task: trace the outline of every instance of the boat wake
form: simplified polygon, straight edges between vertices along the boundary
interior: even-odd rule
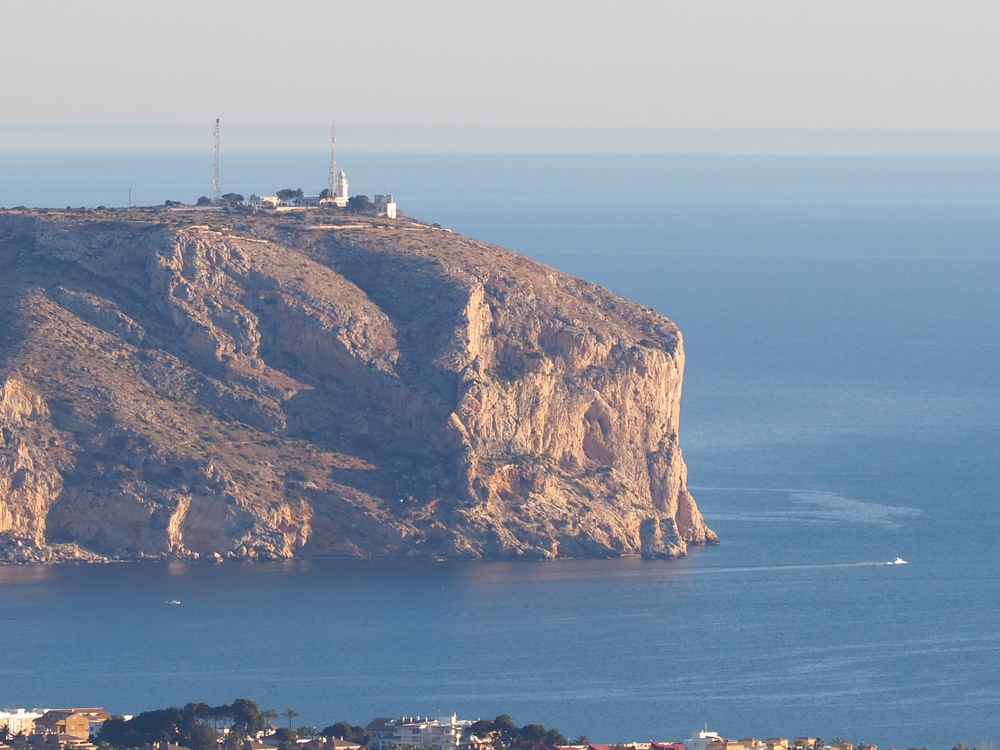
[[[846,568],[863,567],[873,567],[902,564],[907,564],[906,561],[899,562],[893,561],[888,562],[882,561],[859,561],[861,562],[800,564],[781,565],[737,566],[693,568],[685,570],[685,574],[699,574],[764,571],[780,571]]]

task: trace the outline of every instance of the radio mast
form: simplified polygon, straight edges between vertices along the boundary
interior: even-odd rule
[[[220,129],[220,119],[216,119],[214,134],[215,143],[214,152],[214,175],[213,179],[214,201],[217,204],[221,202],[220,165],[220,150],[221,146]]]
[[[328,182],[329,198],[337,197],[337,190],[336,185],[337,181],[336,156],[336,128],[332,125],[331,132],[331,154]]]

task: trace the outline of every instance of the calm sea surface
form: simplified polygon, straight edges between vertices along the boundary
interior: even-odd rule
[[[509,712],[519,724],[537,722],[602,741],[682,738],[704,724],[730,736],[808,735],[939,749],[1000,739],[1000,222],[1000,160],[977,158],[470,157],[344,156],[354,193],[394,192],[403,211],[474,237],[507,246],[657,309],[680,324],[688,351],[681,438],[696,499],[724,543],[675,562],[440,563],[337,561],[247,565],[223,564],[0,568],[0,703],[8,705],[103,705],[116,712],[247,696],[274,708],[295,707],[302,723],[365,722],[378,715],[449,712],[472,718]],[[137,204],[194,199],[210,190],[211,157],[0,158],[0,205],[123,205],[130,185]],[[322,188],[327,167],[322,157],[232,157],[222,163],[225,191],[269,193],[282,187]],[[898,554],[910,564],[886,566]]]

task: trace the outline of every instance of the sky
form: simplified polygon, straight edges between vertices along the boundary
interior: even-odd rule
[[[857,130],[1000,131],[1000,44],[996,43],[1000,6],[995,0],[613,0],[380,0],[376,2],[329,0],[172,0],[167,4],[142,0],[23,0],[4,4],[0,29],[0,125],[9,133],[26,124],[149,126],[199,126],[220,117],[228,125],[248,128],[341,126],[347,129],[524,128],[734,130]]]

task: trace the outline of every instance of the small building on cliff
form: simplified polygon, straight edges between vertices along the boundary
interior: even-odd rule
[[[392,194],[375,194],[373,204],[376,213],[380,216],[385,216],[388,218],[395,219],[397,215],[397,207]]]
[[[247,203],[251,206],[275,208],[281,205],[281,199],[276,196],[258,196],[252,193]]]

